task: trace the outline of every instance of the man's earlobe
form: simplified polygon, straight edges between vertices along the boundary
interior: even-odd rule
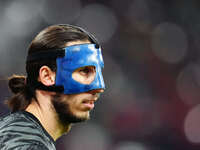
[[[42,66],[39,71],[39,76],[38,80],[43,84],[46,86],[51,86],[55,84],[55,75],[56,73],[51,70],[48,66]]]

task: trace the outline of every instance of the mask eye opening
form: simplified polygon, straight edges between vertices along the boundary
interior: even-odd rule
[[[81,67],[75,70],[72,74],[72,78],[76,81],[82,84],[87,85],[91,84],[95,79],[96,75],[96,67],[94,66],[83,66],[85,67]]]

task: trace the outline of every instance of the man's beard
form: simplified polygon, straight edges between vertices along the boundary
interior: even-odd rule
[[[52,104],[54,108],[57,113],[59,120],[64,125],[66,125],[70,123],[76,123],[85,121],[89,119],[90,118],[83,117],[79,117],[75,115],[74,115],[72,111],[70,111],[69,104],[67,102],[63,101],[62,100],[61,95],[59,94],[55,94],[57,95],[52,96]]]

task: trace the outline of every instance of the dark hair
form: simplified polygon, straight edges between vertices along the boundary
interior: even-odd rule
[[[38,81],[39,70],[42,66],[46,65],[52,69],[52,71],[56,71],[56,60],[54,59],[55,60],[49,59],[51,60],[43,60],[30,62],[26,62],[26,66],[27,78],[24,76],[13,75],[13,76],[9,78],[9,84],[8,82],[9,87],[14,95],[9,99],[6,102],[6,103],[12,111],[25,110],[32,100],[33,99],[37,100],[35,94],[35,90],[34,86]],[[28,55],[36,52],[43,51],[47,51],[55,49],[64,48],[68,42],[75,41],[79,41],[88,40],[92,43],[96,42],[97,41],[93,39],[94,37],[90,34],[84,30],[78,27],[70,25],[53,25],[48,27],[43,30],[34,38],[29,47],[28,51]]]

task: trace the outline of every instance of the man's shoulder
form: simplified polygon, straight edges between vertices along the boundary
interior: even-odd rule
[[[13,150],[49,150],[47,147],[41,144],[27,144],[25,145],[19,145],[15,147],[10,148]],[[11,150],[9,148],[5,150]]]
[[[20,112],[15,113],[9,114],[8,115],[1,118],[0,123],[0,144],[13,143],[14,146],[16,142],[17,144],[18,145],[29,144],[33,143],[36,144],[41,141],[41,133],[39,130],[39,129],[36,124],[27,117],[27,116]]]
[[[50,143],[47,137],[44,133],[41,127],[37,122],[37,121],[30,117],[27,113],[22,112],[18,112],[16,113],[12,113],[1,118],[0,121],[0,148],[9,147],[17,147],[15,148],[16,150],[20,149],[23,150],[22,148],[24,147],[31,146],[32,148],[34,150],[33,148],[40,147],[48,147],[49,144],[47,143]],[[27,148],[30,149],[32,149],[31,148]],[[19,147],[21,148],[17,148],[18,147]]]
[[[24,113],[20,112],[16,112],[18,113],[11,113],[5,116],[0,119],[0,133],[9,133],[9,132],[13,133],[17,132],[26,133],[26,132],[30,134],[31,132],[34,133],[38,131],[39,133],[41,132],[37,130],[40,128],[35,121],[34,121]]]

